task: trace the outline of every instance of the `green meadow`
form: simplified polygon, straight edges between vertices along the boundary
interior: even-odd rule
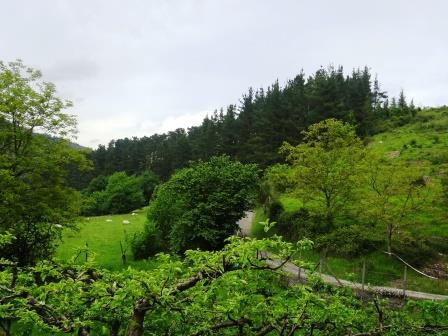
[[[82,218],[78,224],[78,230],[64,230],[63,235],[62,242],[57,249],[56,258],[60,260],[66,261],[76,257],[76,262],[85,262],[86,256],[85,252],[79,250],[87,247],[89,252],[87,258],[94,258],[93,261],[100,266],[113,270],[119,269],[130,266],[137,268],[145,268],[149,267],[149,263],[145,261],[134,261],[132,255],[131,246],[131,242],[134,235],[143,229],[146,218],[146,209],[142,208],[128,214],[99,216]],[[126,265],[123,264],[120,243],[126,252]],[[125,225],[122,221],[129,221]]]

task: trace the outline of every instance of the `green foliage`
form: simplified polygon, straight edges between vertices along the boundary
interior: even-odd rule
[[[313,238],[320,249],[326,249],[335,255],[351,257],[376,250],[390,249],[416,264],[426,262],[447,250],[445,221],[444,180],[448,166],[444,159],[448,137],[444,134],[433,129],[419,126],[421,122],[443,121],[448,114],[446,108],[421,110],[415,117],[417,121],[388,133],[373,136],[364,148],[354,136],[353,128],[346,124],[345,128],[332,125],[335,121],[324,122],[313,126],[311,134],[303,136],[304,143],[294,147],[286,145],[283,149],[293,165],[284,167],[279,173],[267,171],[264,183],[286,211],[277,220],[276,233],[282,234],[285,239],[292,240],[305,236]],[[331,225],[324,225],[328,220],[328,210],[332,208],[331,200],[326,204],[326,196],[336,194],[333,208],[337,209]],[[289,183],[281,192],[274,186]],[[343,170],[339,175],[338,168]],[[350,143],[354,144],[353,150]]]
[[[275,200],[273,201],[272,201],[268,209],[267,214],[268,218],[273,219],[271,220],[277,221],[279,217],[284,211],[284,209],[282,203],[279,201]]]
[[[156,226],[165,242],[169,244],[170,248],[175,251],[183,251],[189,248],[218,249],[223,246],[225,239],[236,231],[238,220],[243,217],[245,211],[250,209],[257,191],[257,169],[255,165],[244,165],[225,156],[212,158],[207,162],[199,162],[188,168],[180,170],[167,182],[159,187],[156,191],[148,211],[148,220]]]
[[[146,170],[148,171],[144,171],[140,176],[139,174],[140,183],[143,193],[143,194],[146,204],[148,204],[157,185],[160,184],[160,180],[158,176],[154,173],[151,171]]]
[[[167,248],[163,243],[161,235],[159,230],[153,225],[150,223],[144,226],[144,232],[140,232],[135,235],[132,240],[131,245],[133,255],[136,260],[144,259],[155,255],[159,252]]]
[[[291,284],[285,274],[278,268],[271,267],[258,251],[277,251],[270,256],[277,261],[307,252],[313,244],[306,240],[293,244],[284,242],[278,237],[260,240],[231,237],[223,250],[212,252],[188,250],[183,259],[160,253],[153,261],[154,267],[148,271],[138,271],[132,268],[117,273],[97,268],[90,263],[83,265],[68,264],[62,265],[48,262],[42,263],[31,269],[23,269],[10,266],[0,271],[0,324],[7,332],[11,331],[9,322],[14,321],[14,331],[15,335],[38,334],[52,335],[71,334],[104,334],[133,336],[174,334],[181,335],[282,335],[285,331],[292,335],[343,335],[347,334],[420,335],[423,331],[442,336],[448,326],[448,306],[446,302],[409,302],[402,308],[394,308],[386,301],[375,298],[362,300],[354,296],[350,291],[327,286],[315,275],[311,275],[309,284]],[[18,274],[12,285],[13,274]]]
[[[428,193],[430,186],[424,176],[425,168],[419,165],[406,166],[397,161],[392,160],[384,162],[377,158],[371,158],[365,161],[369,168],[366,171],[366,175],[369,191],[362,199],[360,205],[362,209],[361,215],[366,223],[371,223],[373,228],[384,232],[386,239],[388,252],[392,251],[393,241],[398,231],[403,229],[403,226],[410,225],[415,225],[416,220],[415,216],[416,212],[422,209],[426,204],[426,199],[425,194]]]
[[[106,178],[101,176],[93,179],[84,193],[82,212],[85,216],[111,214],[126,213],[139,208],[145,205],[145,192],[147,197],[155,187],[157,180],[155,176],[148,172],[140,176],[129,176],[124,172],[118,172]]]
[[[82,153],[70,148],[67,138],[76,132],[76,119],[63,111],[72,104],[57,98],[54,84],[42,81],[40,72],[26,67],[19,61],[6,64],[0,61],[0,198],[2,202],[0,209],[0,232],[7,230],[16,237],[13,243],[1,249],[1,254],[23,265],[32,264],[40,259],[50,257],[54,250],[54,243],[60,235],[61,227],[73,226],[79,207],[79,198],[77,193],[66,184],[66,177],[69,167],[75,165],[87,170],[88,165]]]
[[[392,107],[387,98],[386,92],[381,91],[378,79],[373,80],[368,67],[355,69],[351,72],[345,72],[341,66],[337,67],[330,66],[326,68],[321,68],[309,76],[301,72],[296,77],[282,85],[277,81],[267,88],[249,89],[242,97],[238,106],[230,105],[226,108],[221,108],[205,118],[200,126],[192,127],[188,129],[177,129],[164,134],[156,134],[149,137],[113,140],[106,146],[101,145],[88,156],[95,164],[95,175],[109,175],[117,171],[124,171],[129,175],[141,173],[145,168],[153,171],[164,180],[168,179],[174,171],[187,166],[189,161],[206,160],[213,156],[225,154],[238,161],[256,163],[264,168],[282,161],[278,149],[285,140],[295,146],[302,140],[296,134],[311,125],[330,118],[334,118],[353,124],[358,134],[363,137],[378,133],[379,130],[394,127],[398,124],[405,124],[413,120],[413,111],[417,110],[405,98],[403,94],[399,104],[394,103]]]
[[[84,191],[87,194],[91,194],[95,192],[101,192],[105,190],[107,186],[108,180],[107,176],[100,175],[92,179],[87,187]]]
[[[319,236],[327,231],[325,220],[322,216],[312,214],[305,208],[301,208],[296,211],[286,211],[281,214],[278,219],[278,233],[283,236],[284,239],[288,241],[296,241],[305,237],[312,238]]]
[[[285,142],[280,151],[286,155],[294,170],[294,184],[295,190],[304,203],[309,203],[308,208],[316,214],[324,213],[329,229],[333,226],[335,217],[341,213],[348,202],[354,199],[354,190],[359,183],[359,177],[361,166],[361,161],[364,156],[364,151],[362,143],[356,134],[353,126],[334,119],[329,119],[311,126],[308,130],[303,132],[304,143],[294,146]]]
[[[384,240],[380,232],[376,231],[373,227],[368,227],[365,225],[360,225],[352,224],[336,228],[336,229],[330,232],[320,236],[316,241],[316,245],[318,249],[326,251],[332,255],[352,258],[353,257],[363,256],[379,249],[384,244]]]
[[[126,213],[130,211],[141,207],[146,203],[142,191],[140,182],[138,178],[133,176],[128,176],[123,172],[117,172],[109,177],[107,186],[104,192],[105,194],[105,207],[109,213],[113,214],[118,213]]]

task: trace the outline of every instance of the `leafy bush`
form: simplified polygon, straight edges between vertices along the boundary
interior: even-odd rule
[[[411,264],[417,266],[421,266],[430,260],[436,257],[436,253],[437,249],[434,249],[428,242],[426,237],[421,237],[410,234],[411,233],[405,234],[404,231],[400,238],[394,242],[394,252]]]
[[[146,170],[148,171],[143,172],[139,177],[139,180],[145,201],[146,205],[150,200],[156,187],[160,182],[159,178],[156,174],[151,171]]]
[[[131,242],[131,248],[133,255],[134,259],[138,260],[147,258],[153,256],[159,252],[166,250],[166,246],[163,245],[160,233],[155,226],[151,225],[146,225],[144,232],[134,235],[134,236]]]
[[[284,212],[284,208],[281,202],[277,200],[274,200],[270,205],[268,210],[267,217],[272,221],[277,221],[280,215]]]
[[[299,210],[291,212],[287,211],[282,213],[277,220],[277,228],[280,235],[282,235],[285,240],[290,241],[296,241],[305,237],[310,238],[315,237],[325,232],[326,226],[325,219],[321,216],[312,215],[306,208],[300,208]]]
[[[107,177],[103,175],[99,175],[91,180],[88,186],[84,191],[84,193],[89,194],[96,192],[104,191],[106,188],[108,183],[108,179]]]
[[[81,208],[81,212],[83,215],[90,216],[96,216],[104,214],[107,212],[105,206],[105,196],[106,196],[104,192],[98,192],[98,191],[83,197],[82,202]]]
[[[126,213],[138,208],[144,206],[145,202],[139,179],[134,176],[129,176],[123,172],[117,172],[109,177],[107,186],[104,192],[105,194],[105,209],[111,214]]]
[[[320,237],[316,241],[316,245],[318,249],[325,249],[335,255],[350,257],[354,257],[366,254],[375,250],[380,246],[384,245],[382,237],[376,234],[374,230],[369,230],[365,225],[350,225],[346,226],[340,227],[329,233]]]
[[[157,188],[148,211],[149,225],[154,225],[159,231],[163,240],[169,242],[171,250],[178,252],[196,248],[205,249],[218,249],[222,247],[226,238],[235,233],[237,226],[237,221],[244,216],[244,211],[249,210],[256,197],[258,182],[257,166],[233,161],[228,156],[212,157],[207,163],[201,161],[179,171],[173,175],[169,181]],[[148,242],[147,238],[141,240]]]
[[[150,183],[144,181],[145,178],[130,176],[123,172],[118,172],[107,178],[100,176],[96,178],[90,183],[88,188],[84,192],[84,196],[82,204],[82,215],[91,216],[107,214],[113,214],[126,213],[145,205],[145,201],[142,184],[146,183],[148,187]],[[104,188],[105,181],[107,182]]]

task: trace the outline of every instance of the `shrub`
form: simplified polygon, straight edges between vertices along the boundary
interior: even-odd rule
[[[145,205],[145,200],[142,188],[142,183],[140,178],[133,176],[129,176],[123,172],[118,172],[107,178],[100,176],[94,179],[84,193],[82,204],[82,214],[86,216],[91,216],[109,214],[126,213]],[[105,179],[108,181],[103,189]],[[98,190],[92,192],[92,190]]]
[[[88,186],[84,191],[84,193],[89,194],[96,192],[104,191],[106,188],[107,187],[108,179],[107,177],[103,175],[99,175],[91,180]]]
[[[277,227],[279,234],[283,236],[285,240],[292,241],[296,241],[305,237],[312,238],[317,236],[325,232],[326,226],[325,220],[322,216],[312,215],[305,207],[292,212],[284,212],[277,218]]]
[[[143,206],[145,202],[139,179],[134,176],[129,176],[123,172],[117,172],[109,177],[107,186],[104,192],[105,194],[105,203],[104,205],[107,212],[111,214],[126,213]]]
[[[275,200],[270,204],[267,215],[270,220],[273,221],[278,221],[279,216],[285,211],[281,202],[277,200]]]
[[[148,210],[149,225],[155,225],[164,241],[168,241],[172,251],[180,252],[190,249],[218,249],[223,246],[226,238],[235,233],[237,229],[237,222],[253,204],[257,193],[258,179],[258,171],[256,165],[246,164],[231,160],[228,156],[212,157],[208,162],[198,162],[187,168],[182,169],[175,173],[168,182],[158,187]]]
[[[158,176],[151,171],[146,171],[144,172],[138,177],[145,201],[146,204],[148,204],[154,191],[156,187],[160,182],[160,180]]]
[[[405,234],[403,231],[399,239],[394,242],[394,252],[405,260],[411,264],[415,266],[422,266],[429,260],[436,257],[436,250],[434,250],[428,242],[426,237],[421,237],[413,235],[409,233]]]
[[[318,249],[325,249],[335,255],[347,257],[354,257],[369,253],[377,249],[378,247],[383,245],[383,238],[376,234],[374,230],[370,230],[364,225],[347,225],[349,226],[339,227],[333,231],[320,237],[316,241],[316,245]]]
[[[145,259],[154,255],[162,251],[166,250],[166,246],[163,245],[160,233],[154,225],[147,225],[143,232],[135,234],[131,242],[131,249],[135,260]]]
[[[83,197],[81,207],[81,214],[85,216],[96,216],[101,215],[106,213],[105,202],[105,193],[103,192],[95,192],[91,194]]]

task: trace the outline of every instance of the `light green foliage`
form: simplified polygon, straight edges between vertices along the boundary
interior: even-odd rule
[[[353,126],[334,119],[328,119],[319,123],[310,126],[308,130],[303,132],[303,143],[296,146],[284,143],[280,151],[287,156],[287,161],[291,163],[294,170],[293,182],[298,195],[311,210],[318,214],[322,213],[326,219],[328,227],[332,228],[335,217],[343,211],[348,201],[353,200],[355,195],[353,191],[359,183],[360,164],[365,152],[360,139],[357,137]]]
[[[260,240],[231,237],[223,250],[212,252],[193,250],[187,251],[183,260],[161,253],[153,260],[154,266],[150,271],[140,271],[130,268],[122,272],[111,272],[96,268],[91,263],[85,265],[42,263],[30,270],[16,269],[18,276],[11,286],[14,267],[10,267],[0,272],[0,326],[8,331],[8,321],[15,320],[15,335],[37,334],[54,335],[70,334],[99,335],[103,334],[136,336],[149,335],[282,335],[286,332],[290,335],[344,335],[349,334],[420,335],[423,330],[442,336],[447,327],[448,307],[447,303],[423,302],[411,302],[401,309],[392,309],[387,301],[375,299],[361,301],[348,291],[326,287],[317,276],[312,276],[309,285],[291,285],[283,271],[266,263],[266,259],[260,255],[260,251],[276,251],[272,258],[282,260],[307,251],[312,245],[310,241],[301,241],[296,244],[286,243],[276,236],[269,239]]]
[[[340,278],[348,278],[353,271],[353,265],[364,257],[370,260],[373,280],[374,284],[383,285],[388,284],[394,286],[402,276],[402,266],[383,254],[388,248],[418,268],[433,269],[435,263],[441,265],[446,264],[447,243],[446,202],[444,194],[445,182],[448,170],[447,148],[448,144],[448,108],[442,107],[421,110],[408,125],[395,128],[365,140],[366,148],[362,158],[356,185],[352,192],[356,194],[356,198],[348,199],[344,206],[346,210],[335,222],[335,228],[326,233],[321,231],[317,218],[307,215],[306,211],[313,210],[310,214],[320,215],[312,201],[303,203],[303,192],[292,193],[288,190],[277,197],[286,211],[277,218],[276,233],[293,241],[299,237],[311,237],[319,250],[315,252],[317,261],[325,250],[332,268]],[[409,274],[409,286],[415,290],[446,293],[446,283],[442,280],[435,281],[413,274]]]
[[[363,210],[360,212],[364,222],[371,224],[374,230],[378,230],[385,231],[388,252],[392,252],[392,242],[398,230],[403,231],[403,225],[411,225],[419,220],[414,216],[419,210],[420,212],[427,202],[427,195],[430,189],[429,180],[424,179],[425,168],[422,164],[404,165],[395,159],[383,160],[374,157],[366,161],[367,166],[365,179],[366,177],[368,188],[368,192],[364,194],[361,200],[360,206]]]
[[[79,207],[79,199],[77,193],[67,186],[65,179],[69,165],[76,165],[82,168],[89,168],[83,154],[70,148],[67,140],[76,130],[76,119],[63,111],[72,104],[56,97],[56,91],[53,84],[42,81],[40,72],[26,67],[19,61],[6,64],[0,61],[0,198],[2,203],[0,207],[0,231],[9,230],[16,238],[13,243],[3,249],[1,253],[22,264],[31,264],[39,259],[51,256],[55,240],[60,234],[60,226],[72,226]]]
[[[13,235],[8,232],[3,233],[5,234],[0,234],[0,246],[4,246],[9,244],[16,238]]]
[[[209,162],[199,162],[174,174],[170,180],[158,188],[149,207],[148,214],[149,221],[155,225],[171,249],[175,251],[182,251],[190,248],[217,249],[223,246],[225,239],[237,230],[237,222],[252,205],[257,191],[257,169],[255,165],[246,165],[223,156],[211,158]]]

